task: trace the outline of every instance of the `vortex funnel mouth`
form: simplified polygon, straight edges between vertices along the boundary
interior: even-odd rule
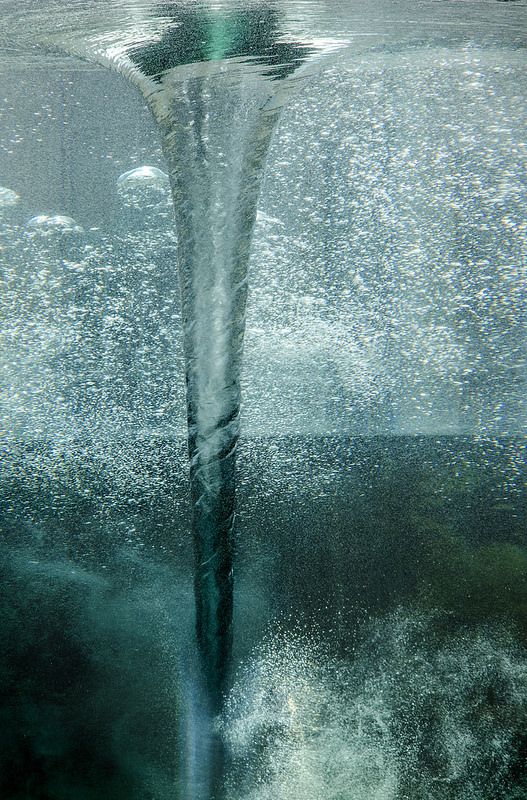
[[[296,0],[201,0],[69,0],[68,4],[54,0],[0,0],[3,39],[0,54],[1,62],[26,68],[33,63],[54,65],[63,63],[68,54],[108,66],[111,62],[127,60],[151,77],[192,64],[233,65],[239,60],[274,79],[293,74],[302,65],[337,54],[339,64],[369,57],[380,49],[387,52],[448,44],[522,48],[523,3],[505,3],[500,0],[476,0],[465,3],[449,0],[416,4],[410,0],[381,0],[375,3],[368,0]]]
[[[130,14],[122,20],[120,27],[114,27],[110,18],[104,28],[96,20],[87,20],[82,30],[71,29],[44,35],[40,40],[45,47],[116,69],[145,90],[147,85],[153,90],[193,77],[212,77],[216,74],[251,75],[273,81],[279,81],[317,69],[320,63],[340,54],[349,44],[348,39],[301,35],[288,29],[286,15],[270,4],[246,4],[242,7],[223,7],[218,4],[195,4],[180,3],[156,5]]]

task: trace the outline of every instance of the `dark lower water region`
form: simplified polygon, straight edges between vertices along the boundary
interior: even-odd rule
[[[401,437],[293,437],[246,439],[240,444],[233,660],[224,710],[215,727],[226,751],[220,796],[234,800],[297,800],[518,800],[527,797],[527,582],[525,441],[519,438]],[[10,800],[159,800],[197,797],[203,762],[199,714],[193,706],[194,610],[186,448],[184,441],[138,439],[104,444],[11,443],[6,448],[1,493],[1,655],[0,797]]]

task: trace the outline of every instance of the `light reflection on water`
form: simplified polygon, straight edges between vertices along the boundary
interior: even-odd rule
[[[125,43],[131,48],[159,40],[167,26],[173,24],[173,13],[187,14],[190,8],[193,15],[224,15],[227,19],[241,12],[257,13],[263,8],[272,10],[280,18],[283,33],[300,39],[318,37],[336,38],[350,43],[340,58],[354,57],[375,48],[389,49],[410,44],[429,44],[443,41],[517,47],[523,46],[522,29],[525,11],[523,4],[432,2],[409,3],[404,1],[372,3],[367,0],[352,4],[342,0],[289,0],[279,2],[255,0],[208,2],[202,3],[186,0],[175,3],[122,0],[110,3],[104,0],[71,0],[66,6],[57,0],[48,0],[37,5],[31,0],[1,0],[6,43],[0,56],[13,64],[17,58],[26,63],[49,58],[51,63],[59,63],[60,57],[57,51],[46,54],[46,48],[39,49],[39,42],[58,45],[62,38],[81,46],[80,42],[90,40],[92,49],[120,47]]]

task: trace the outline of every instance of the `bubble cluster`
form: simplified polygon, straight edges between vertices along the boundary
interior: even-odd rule
[[[138,234],[133,231],[108,236],[92,231],[86,232],[78,222],[68,215],[39,214],[31,218],[24,227],[8,226],[3,232],[4,255],[2,267],[2,361],[4,380],[0,398],[5,427],[13,435],[49,436],[64,439],[97,435],[99,444],[123,430],[157,429],[168,422],[170,430],[183,430],[184,408],[184,383],[180,343],[179,292],[173,232],[155,229]]]
[[[359,432],[509,434],[525,430],[525,381],[527,376],[525,255],[527,242],[524,215],[525,179],[518,167],[524,150],[518,62],[501,52],[466,46],[373,56],[356,67],[335,68],[310,86],[309,96],[296,98],[285,115],[270,152],[260,223],[256,228],[251,269],[252,290],[246,336],[246,415],[254,429],[263,427],[272,407],[281,404],[280,429],[298,432],[346,430]]]
[[[480,630],[450,635],[446,618],[418,615],[402,610],[374,624],[352,662],[332,657],[315,633],[285,634],[276,629],[238,676],[222,725],[234,759],[227,790],[229,800],[265,800],[275,798],[282,800],[338,800],[359,797],[363,800],[397,800],[427,797],[439,800],[476,800],[507,797],[511,778],[520,763],[527,704],[527,664],[525,651],[500,631]]]

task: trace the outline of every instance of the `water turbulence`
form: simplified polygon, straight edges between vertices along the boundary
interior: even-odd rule
[[[516,800],[527,797],[527,645],[525,252],[524,106],[519,88],[526,55],[519,34],[526,7],[511,2],[422,3],[328,0],[74,0],[0,0],[9,36],[0,109],[1,414],[6,423],[0,492],[0,680],[5,697],[0,710],[0,797],[125,800]],[[330,67],[290,98],[321,62]]]
[[[86,38],[81,50],[67,41],[63,46],[117,69],[138,85],[157,121],[172,188],[178,240],[178,268],[181,293],[186,373],[188,436],[195,556],[195,590],[197,637],[206,693],[212,714],[219,711],[227,677],[231,647],[233,606],[233,534],[235,511],[235,458],[240,422],[240,376],[247,290],[247,268],[260,182],[269,143],[285,98],[298,79],[299,68],[319,53],[332,49],[329,42],[297,41],[282,34],[279,13],[271,7],[259,6],[242,11],[164,7],[159,11],[161,28],[152,36],[126,37],[109,46],[105,40]]]

